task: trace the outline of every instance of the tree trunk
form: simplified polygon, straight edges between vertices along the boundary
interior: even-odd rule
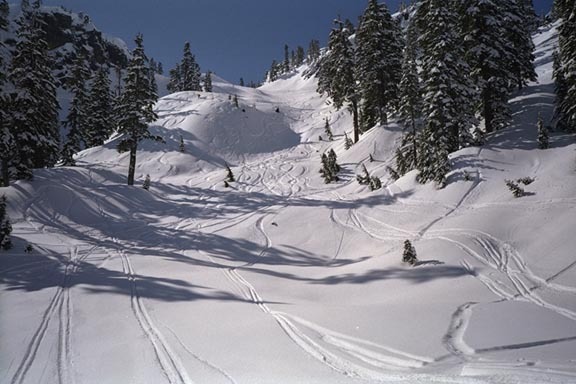
[[[8,163],[8,159],[6,158],[2,158],[1,163],[1,169],[2,167],[1,175],[1,182],[0,186],[4,187],[8,187],[10,185]]]
[[[358,103],[356,100],[352,100],[354,101],[351,101],[353,115],[354,135],[354,143],[360,142],[359,141],[360,131],[359,123],[358,108]]]
[[[483,99],[483,116],[485,123],[485,132],[490,133],[494,131],[493,123],[494,117],[494,112],[492,107],[491,98],[491,93],[489,88],[486,88],[483,93],[482,97]]]
[[[134,185],[134,181],[136,162],[136,156],[137,144],[133,143],[130,148],[130,159],[128,175],[128,185]]]

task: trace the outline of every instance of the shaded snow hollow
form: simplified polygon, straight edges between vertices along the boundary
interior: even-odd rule
[[[237,87],[216,78],[213,93],[188,92],[168,95],[157,103],[158,120],[151,129],[166,138],[166,144],[144,142],[138,153],[137,180],[151,174],[151,191],[125,186],[128,158],[115,152],[115,140],[77,155],[78,167],[38,170],[33,182],[19,182],[0,191],[8,196],[15,247],[0,254],[0,383],[374,383],[576,383],[576,158],[574,137],[553,133],[550,150],[537,150],[536,118],[539,112],[548,122],[552,113],[551,51],[556,41],[554,28],[536,35],[539,81],[522,90],[511,102],[514,113],[513,127],[492,135],[484,147],[464,149],[452,155],[453,167],[446,189],[416,184],[414,172],[393,183],[385,174],[402,131],[396,124],[371,130],[351,150],[344,150],[343,135],[352,125],[347,111],[336,112],[326,99],[315,94],[316,82],[294,74],[257,89]],[[321,152],[333,148],[343,169],[339,183],[324,185],[318,173]],[[387,186],[372,193],[354,180],[362,163]],[[513,198],[503,180],[534,177],[525,197]],[[402,244],[410,238],[421,262],[414,268],[401,264]],[[231,166],[237,180],[224,189],[225,162]],[[336,141],[328,142],[324,133],[324,118],[329,117]],[[237,94],[239,108],[228,98]],[[28,243],[34,251],[23,252]]]

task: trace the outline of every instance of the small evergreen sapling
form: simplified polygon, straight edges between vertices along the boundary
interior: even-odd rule
[[[328,156],[326,153],[322,154],[321,159],[322,167],[320,170],[326,184],[330,183],[334,181],[339,181],[337,174],[340,170],[340,166],[337,163],[337,157],[335,152],[331,149],[328,153]]]
[[[142,188],[146,190],[149,190],[151,182],[150,176],[151,175],[147,174],[143,183]]]
[[[351,148],[351,147],[354,143],[347,135],[347,133],[345,133],[345,139],[344,148],[347,150]]]
[[[357,175],[356,178],[359,184],[362,185],[368,185],[370,182],[370,175],[365,165],[363,164],[362,163],[363,171],[363,175]]]
[[[534,178],[528,177],[522,177],[524,178],[516,179],[517,183],[521,184],[528,185],[534,182],[535,180]]]
[[[329,141],[333,141],[333,133],[332,133],[328,118],[326,118],[325,121],[325,132],[327,136]]]
[[[549,147],[549,136],[548,129],[544,126],[543,121],[539,113],[537,125],[538,129],[538,145],[539,149],[548,149]]]
[[[380,178],[379,178],[376,176],[371,176],[369,186],[370,191],[374,191],[382,188],[382,184]]]
[[[523,188],[521,188],[518,184],[511,180],[505,180],[506,185],[512,193],[514,197],[518,198],[524,196],[525,192]]]
[[[226,164],[227,175],[225,181],[226,182],[235,182],[235,178],[233,173],[231,169],[227,163]]]
[[[405,240],[404,245],[404,249],[402,261],[409,264],[413,267],[417,262],[417,257],[415,248],[413,246],[409,240]]]
[[[180,152],[184,153],[185,151],[185,147],[183,139],[183,138],[180,134],[180,139],[179,148]]]

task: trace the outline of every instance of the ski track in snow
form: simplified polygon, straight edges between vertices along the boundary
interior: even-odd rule
[[[45,339],[50,323],[56,315],[58,321],[57,352],[57,357],[56,366],[59,384],[67,384],[73,382],[71,369],[72,371],[73,367],[71,338],[72,328],[72,304],[71,281],[73,277],[78,271],[80,264],[86,260],[98,247],[93,246],[80,256],[80,252],[78,246],[74,246],[69,248],[69,257],[65,264],[61,280],[48,306],[41,317],[40,323],[33,333],[30,341],[27,346],[24,354],[10,382],[12,384],[19,384],[24,382],[29,371],[36,360],[36,356]]]
[[[164,375],[170,384],[188,384],[192,383],[184,367],[179,359],[169,346],[159,329],[152,320],[143,301],[138,292],[137,281],[137,276],[134,271],[130,258],[116,238],[111,240],[119,245],[117,252],[121,259],[123,272],[126,276],[130,284],[131,294],[131,309],[145,335],[153,347],[157,361]]]

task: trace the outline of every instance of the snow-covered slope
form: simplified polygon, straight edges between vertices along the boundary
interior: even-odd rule
[[[150,191],[124,185],[128,159],[115,151],[115,140],[78,154],[78,167],[36,171],[34,182],[19,182],[0,191],[8,196],[15,248],[0,254],[0,381],[8,383],[300,383],[576,383],[576,240],[572,233],[576,223],[576,160],[574,137],[554,132],[549,150],[536,149],[536,115],[549,119],[552,112],[551,56],[556,30],[549,29],[536,36],[539,83],[530,85],[513,99],[514,125],[492,136],[484,147],[464,149],[452,155],[454,169],[444,190],[417,184],[412,173],[393,183],[385,173],[402,130],[396,125],[374,128],[347,152],[343,145],[343,134],[352,130],[347,111],[336,112],[315,90],[315,81],[293,74],[255,90],[215,80],[215,93],[178,93],[161,98],[156,108],[160,117],[152,129],[166,138],[166,144],[143,142],[138,155],[137,180],[149,174],[152,180]],[[321,153],[333,147],[343,169],[339,183],[325,185],[318,174]],[[373,193],[355,181],[362,163],[387,186]],[[534,177],[525,197],[513,198],[503,180]],[[405,239],[413,241],[420,261],[416,268],[401,264],[402,248]],[[229,162],[237,180],[224,188],[225,162]],[[336,140],[328,143],[324,134],[324,118],[329,118]],[[240,100],[238,109],[232,103],[233,94]],[[28,243],[34,251],[23,252]]]

